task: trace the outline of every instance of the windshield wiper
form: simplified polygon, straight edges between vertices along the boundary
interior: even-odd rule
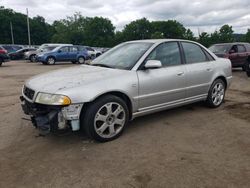
[[[98,63],[100,64],[97,63],[95,64],[90,64],[93,66],[97,66],[109,68],[115,68],[109,65],[103,64]]]

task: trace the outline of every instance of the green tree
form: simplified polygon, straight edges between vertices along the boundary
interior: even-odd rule
[[[245,37],[245,41],[250,43],[250,29],[248,29],[246,34]]]
[[[135,21],[133,21],[125,26],[122,32],[123,32],[123,34],[125,41],[131,40],[146,39],[152,38],[151,37],[152,31],[152,27],[150,22],[145,18],[140,19]]]
[[[210,43],[210,35],[206,32],[202,32],[199,36],[198,42],[202,44],[207,47],[209,47]]]
[[[53,43],[54,42],[60,42],[76,44],[81,44],[99,47],[102,46],[108,47],[112,46],[114,42],[113,41],[115,33],[114,32],[115,27],[113,25],[109,19],[100,17],[96,17],[92,18],[88,17],[84,17],[79,13],[75,13],[74,15],[65,19],[58,21],[54,21],[53,25],[55,29],[55,33],[52,38]]]
[[[166,21],[155,21],[151,22],[152,27],[153,31],[154,32],[158,32],[163,33],[164,38],[184,38],[186,29],[185,28],[182,24],[174,20],[170,20]]]
[[[194,33],[189,29],[188,28],[185,32],[183,37],[185,38],[183,39],[191,40],[195,41]]]
[[[151,38],[154,39],[160,39],[164,38],[164,34],[158,31],[157,31],[153,33],[152,32]]]
[[[220,38],[220,42],[233,42],[234,40],[233,34],[234,32],[232,28],[233,27],[228,25],[224,25],[220,28],[219,32]]]
[[[2,6],[0,8],[0,39],[0,43],[5,43],[7,44],[13,42],[11,41],[10,22],[12,22],[14,38],[16,44],[28,44],[27,29],[27,19],[26,15],[19,13],[16,12],[11,9],[7,9]],[[51,39],[52,34],[53,30],[51,26],[50,25],[46,23],[44,18],[40,16],[38,16],[33,18],[29,18],[30,20],[31,42],[33,44],[40,44],[45,42],[49,42]]]

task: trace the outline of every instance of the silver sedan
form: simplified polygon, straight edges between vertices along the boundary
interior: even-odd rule
[[[145,40],[125,42],[113,48],[93,61],[91,65],[84,65],[60,70],[36,76],[28,80],[23,87],[21,99],[22,103],[22,107],[25,114],[30,115],[34,126],[44,133],[54,132],[69,129],[74,131],[83,130],[89,137],[102,142],[109,141],[114,139],[121,135],[129,120],[140,116],[199,101],[206,101],[207,105],[213,108],[219,107],[222,103],[224,99],[226,90],[229,86],[232,78],[231,67],[231,62],[227,59],[220,59],[207,49],[198,43],[185,40],[162,39],[158,40]]]

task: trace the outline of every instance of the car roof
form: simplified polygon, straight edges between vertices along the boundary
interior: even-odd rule
[[[141,42],[155,43],[159,43],[168,42],[175,41],[186,42],[190,42],[198,44],[200,44],[194,41],[181,39],[146,39],[144,40],[136,40],[124,42],[126,43]]]
[[[234,42],[232,43],[223,43],[213,44],[216,45],[235,45],[242,44],[249,45],[250,43],[242,42]]]

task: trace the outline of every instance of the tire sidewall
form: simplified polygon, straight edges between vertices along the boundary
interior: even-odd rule
[[[245,67],[247,76],[250,77],[250,62],[248,60]]]
[[[84,64],[85,62],[85,58],[82,56],[78,57],[78,60],[77,61],[79,64]],[[83,63],[79,63],[81,62],[79,61],[82,57],[84,61]]]
[[[87,135],[89,137],[99,142],[105,142],[113,140],[119,137],[123,132],[126,127],[127,124],[129,119],[129,113],[128,108],[125,102],[120,98],[116,96],[112,95],[107,95],[98,99],[92,103],[90,103],[87,107],[87,108],[86,112],[81,115],[81,126]],[[126,117],[124,125],[122,129],[118,134],[111,138],[104,138],[97,134],[94,127],[94,121],[96,114],[101,107],[107,103],[109,103],[110,102],[115,102],[119,104],[124,108]]]
[[[30,61],[33,62],[35,62],[35,56],[37,55],[31,55],[30,57]]]
[[[209,90],[207,99],[207,103],[209,107],[216,108],[220,106],[222,106],[220,105],[224,102],[226,91],[226,89],[224,81],[220,79],[216,79],[211,86]],[[219,105],[215,105],[213,102],[212,97],[212,92],[215,85],[219,83],[221,83],[223,85],[224,89],[224,95],[222,101]]]

